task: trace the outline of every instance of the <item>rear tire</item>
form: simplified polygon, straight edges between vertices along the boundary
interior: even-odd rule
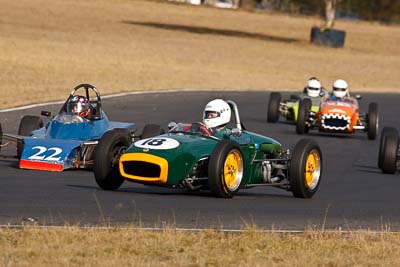
[[[391,135],[398,136],[398,132],[397,129],[390,127],[384,127],[381,133],[380,143],[379,147],[378,162],[378,167],[382,169],[382,165],[384,157],[384,148],[386,145],[386,140],[387,136]]]
[[[296,145],[293,150],[289,170],[289,176],[290,186],[294,197],[301,198],[311,198],[317,191],[321,181],[323,164],[322,155],[321,151],[318,145],[314,140],[308,139],[301,139]]]
[[[369,106],[367,118],[367,135],[369,140],[375,140],[378,132],[379,122],[378,111],[378,107],[377,103],[370,103]]]
[[[279,117],[279,110],[281,99],[281,94],[277,92],[272,92],[270,95],[268,107],[267,121],[272,123],[276,123],[278,121]]]
[[[140,139],[143,139],[152,137],[157,136],[164,133],[164,131],[161,127],[160,125],[154,124],[146,124],[143,129],[142,132],[141,136],[140,134]]]
[[[307,122],[311,108],[311,100],[307,98],[304,99],[299,102],[298,118],[297,116],[296,129],[296,133],[299,134],[303,134],[308,133],[309,129],[309,127],[306,122]]]
[[[122,184],[124,182],[124,178],[120,175],[119,168],[119,158],[125,148],[126,149],[131,143],[131,139],[128,131],[124,129],[115,129],[106,132],[101,138],[95,150],[94,155],[94,171],[95,179],[100,188],[104,190],[115,190],[119,188]]]
[[[230,140],[223,140],[217,144],[210,157],[208,169],[208,184],[213,195],[222,198],[231,198],[238,192],[244,173],[244,161],[242,152],[239,144]]]
[[[385,173],[389,174],[393,174],[396,172],[397,168],[397,155],[399,143],[399,138],[397,134],[396,135],[393,131],[386,135],[382,151],[383,154],[382,159],[382,172]]]
[[[28,115],[26,115],[21,119],[18,131],[18,135],[25,136],[32,136],[32,131],[35,130],[42,128],[44,126],[43,122],[40,117],[36,116]],[[17,157],[20,158],[23,150],[24,149],[24,145],[23,141],[19,141],[17,144]]]

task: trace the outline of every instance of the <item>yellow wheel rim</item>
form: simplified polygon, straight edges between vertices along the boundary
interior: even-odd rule
[[[318,184],[320,177],[321,170],[320,159],[320,155],[318,151],[316,150],[312,150],[309,154],[307,158],[305,169],[305,182],[307,187],[311,189],[314,189]]]
[[[243,175],[243,162],[241,153],[237,150],[232,150],[228,155],[225,160],[224,167],[224,177],[223,177],[225,184],[229,190],[230,191],[235,191],[239,186],[241,182]]]

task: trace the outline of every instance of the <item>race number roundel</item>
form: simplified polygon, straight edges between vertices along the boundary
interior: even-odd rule
[[[140,140],[134,143],[135,146],[140,148],[155,149],[171,149],[175,148],[179,146],[179,142],[175,140],[170,138],[159,137],[155,137],[153,138],[149,138]]]

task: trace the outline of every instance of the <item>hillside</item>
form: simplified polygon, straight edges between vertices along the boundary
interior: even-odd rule
[[[353,91],[396,91],[400,84],[400,27],[361,22],[337,21],[336,28],[346,30],[348,34],[344,50],[314,46],[309,43],[310,28],[314,25],[321,25],[322,21],[316,17],[291,17],[282,14],[256,13],[151,1],[109,0],[86,1],[76,0],[22,0],[16,1],[0,0],[0,86],[0,109],[31,103],[65,99],[70,89],[80,82],[94,83],[103,94],[126,91],[186,88],[254,89],[297,90],[303,86],[308,77],[317,75],[328,89],[334,79],[343,78],[348,80]]]

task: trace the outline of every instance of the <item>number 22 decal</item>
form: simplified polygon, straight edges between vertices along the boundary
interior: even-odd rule
[[[32,147],[32,150],[39,150],[38,152],[28,158],[28,159],[37,160],[56,161],[58,161],[62,158],[60,157],[55,157],[58,155],[62,153],[62,149],[57,147],[52,147],[48,148],[41,146]],[[51,155],[47,156],[43,155],[46,151],[54,151]]]

